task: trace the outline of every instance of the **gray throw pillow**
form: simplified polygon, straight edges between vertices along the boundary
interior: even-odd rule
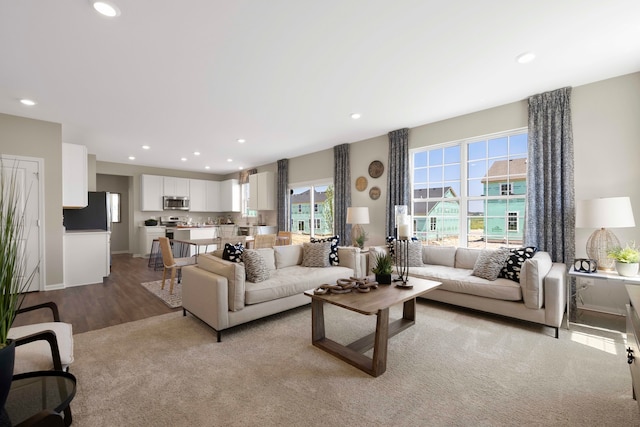
[[[329,267],[330,265],[329,255],[331,251],[331,241],[326,242],[304,243],[303,248],[303,257],[302,266],[307,267]]]
[[[424,266],[422,255],[423,246],[421,241],[412,241],[414,240],[408,242],[408,267],[420,267]],[[394,261],[396,265],[402,265],[404,261],[405,254],[404,247],[406,241],[399,241],[395,240],[394,243]]]
[[[246,275],[246,280],[256,283],[270,279],[270,272],[264,259],[260,253],[256,250],[245,250],[243,254],[243,259]]]
[[[492,281],[496,280],[506,261],[509,256],[510,252],[509,248],[501,248],[497,249],[486,249],[482,250],[477,259],[474,266],[472,275]]]

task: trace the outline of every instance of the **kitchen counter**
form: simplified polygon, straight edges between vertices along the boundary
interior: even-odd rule
[[[63,247],[64,283],[65,287],[76,286],[103,282],[103,278],[109,276],[110,272],[110,232],[105,230],[67,230],[63,236]]]

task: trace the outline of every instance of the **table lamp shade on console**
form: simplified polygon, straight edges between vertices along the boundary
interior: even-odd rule
[[[615,261],[607,256],[611,249],[621,246],[619,240],[608,228],[618,228],[635,227],[635,222],[629,197],[612,197],[587,200],[578,200],[576,204],[576,228],[596,228],[587,241],[586,247],[587,257],[596,260],[599,270],[613,270]]]
[[[347,216],[346,223],[352,225],[351,235],[352,245],[355,246],[360,246],[357,241],[359,237],[364,236],[364,230],[361,225],[365,224],[369,224],[369,211],[368,207],[347,207]]]

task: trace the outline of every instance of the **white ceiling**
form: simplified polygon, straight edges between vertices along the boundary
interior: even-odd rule
[[[402,127],[412,127],[528,98],[536,93],[567,86],[576,86],[640,70],[640,0],[457,0],[323,0],[115,0],[122,13],[118,18],[106,18],[95,13],[88,0],[0,0],[0,112],[61,123],[63,142],[86,145],[97,160],[207,172],[225,174],[243,167],[253,167],[380,135]],[[514,58],[525,51],[536,52],[536,61],[520,66]],[[23,107],[17,100],[26,96],[39,102],[35,107]],[[349,118],[354,111],[363,114],[359,121]]]

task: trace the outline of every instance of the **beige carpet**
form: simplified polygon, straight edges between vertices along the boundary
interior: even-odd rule
[[[154,295],[162,300],[165,304],[171,308],[182,307],[181,288],[181,283],[178,282],[176,277],[172,294],[169,293],[170,283],[170,279],[166,279],[164,289],[161,289],[162,285],[162,280],[141,283],[142,286]]]
[[[619,426],[640,425],[640,410],[631,396],[631,380],[620,334],[603,337],[562,329],[559,340],[549,336],[551,330],[429,303],[418,303],[418,324],[390,339],[387,372],[376,379],[310,345],[310,310],[308,306],[235,328],[223,334],[223,342],[216,343],[214,332],[192,316],[183,317],[181,311],[74,336],[76,359],[70,370],[78,377],[78,392],[72,404],[75,426],[429,426]],[[329,305],[325,309],[328,336],[346,343],[374,329],[375,317],[358,315]]]

